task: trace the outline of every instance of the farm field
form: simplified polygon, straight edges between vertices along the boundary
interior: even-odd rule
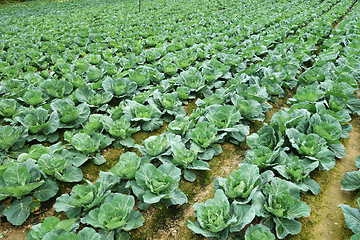
[[[360,100],[359,96],[360,66],[360,3],[356,0],[142,0],[140,13],[138,1],[100,0],[30,0],[25,2],[9,1],[0,5],[0,239],[58,240],[171,239],[291,240],[314,239],[360,239],[360,169]]]

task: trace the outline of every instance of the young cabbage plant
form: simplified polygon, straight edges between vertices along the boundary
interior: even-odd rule
[[[103,125],[105,130],[113,137],[119,140],[118,143],[123,146],[130,148],[130,147],[134,147],[135,143],[135,142],[131,137],[132,134],[136,132],[140,131],[140,126],[135,127],[135,128],[131,127],[132,124],[130,122],[125,116],[119,117],[121,118],[114,121],[111,118],[106,116],[107,117],[103,117],[99,120],[101,121]]]
[[[275,223],[276,237],[283,240],[288,234],[296,235],[301,231],[301,223],[295,220],[297,218],[309,216],[311,209],[308,205],[300,200],[300,188],[291,182],[277,178],[272,178],[270,182],[266,184],[262,191],[264,196],[259,195],[253,199],[253,204],[255,208],[259,209],[258,212],[260,216],[264,218],[264,224],[272,227]]]
[[[7,203],[3,212],[9,222],[14,225],[22,225],[29,216],[31,212],[35,210],[38,205],[38,201],[42,202],[48,200],[52,197],[55,196],[58,191],[58,187],[56,183],[49,179],[41,180],[41,172],[35,160],[29,159],[22,163],[13,162],[0,166],[0,200],[3,200],[7,198],[16,198],[16,200]],[[33,200],[34,196],[37,200]],[[32,196],[28,195],[32,194]]]
[[[266,125],[259,129],[258,133],[254,133],[248,136],[246,140],[247,143],[251,149],[256,149],[262,147],[266,147],[272,150],[276,150],[282,146],[284,146],[283,145],[285,141],[283,136],[280,131],[279,127],[276,125]]]
[[[351,206],[343,204],[338,205],[341,209],[343,213],[347,227],[352,230],[352,232],[355,234],[349,239],[352,240],[358,240],[360,237],[360,227],[359,223],[360,219],[360,198],[358,198],[357,201],[357,208],[352,208]]]
[[[3,98],[9,98],[14,99],[23,95],[27,88],[26,88],[28,85],[29,84],[22,80],[12,79],[10,79],[10,80],[1,84],[0,91],[1,94],[4,94]]]
[[[83,178],[83,174],[81,169],[80,169],[77,161],[79,158],[76,153],[63,149],[64,150],[49,154],[42,154],[40,158],[37,161],[41,170],[47,175],[55,177],[58,180],[66,182],[80,182]],[[81,158],[85,155],[79,154]],[[83,163],[87,160],[83,161]]]
[[[168,127],[168,131],[174,134],[179,135],[184,137],[188,131],[188,130],[193,128],[195,124],[195,121],[193,120],[189,120],[189,116],[185,116],[177,115],[174,120],[169,123]]]
[[[186,226],[195,233],[203,235],[204,237],[215,238],[220,240],[224,240],[228,239],[229,233],[234,232],[236,233],[240,231],[255,218],[255,212],[253,208],[249,205],[239,204],[230,204],[226,196],[222,190],[217,190],[215,194],[213,199],[209,199],[204,203],[197,203],[194,205],[195,215],[197,222],[192,222],[188,220]]]
[[[31,230],[28,232],[27,237],[28,240],[35,240],[52,239],[56,240],[65,239],[83,240],[83,238],[76,238],[75,232],[79,226],[75,218],[67,219],[62,221],[56,217],[52,216],[44,219],[44,221],[31,227]],[[88,228],[82,230],[78,233],[81,237],[89,228]],[[95,236],[98,234],[94,231]],[[94,240],[98,240],[100,239],[94,238]],[[60,238],[60,236],[63,237],[64,238]],[[70,235],[68,234],[73,233]],[[75,236],[71,235],[74,234]]]
[[[249,134],[250,130],[249,126],[241,124],[242,115],[241,117],[239,110],[238,112],[235,107],[231,105],[212,105],[205,108],[205,118],[211,123],[213,123],[219,132],[225,132],[230,139],[230,143],[231,142],[235,144],[240,144],[245,138]]]
[[[90,134],[92,132],[101,132],[105,129],[104,128],[103,122],[106,122],[106,119],[109,118],[107,115],[99,114],[90,114],[88,120],[83,128],[83,131]],[[105,118],[105,120],[102,119]]]
[[[21,106],[16,100],[12,99],[6,99],[2,98],[4,99],[0,99],[0,115],[3,117],[8,118],[13,116],[14,115],[18,112],[19,112]]]
[[[196,68],[192,67],[191,67],[186,71],[181,72],[178,78],[177,79],[177,84],[182,87],[186,87],[189,88],[190,91],[195,92],[199,92],[206,87],[205,80],[205,79],[200,72]]]
[[[57,143],[49,146],[50,147],[45,147],[44,145],[40,144],[35,144],[30,147],[27,153],[23,153],[18,156],[17,161],[19,162],[23,162],[31,158],[32,159],[37,160],[44,154],[52,154],[59,151],[63,150],[64,148],[60,142]],[[85,162],[84,157],[85,157],[86,160],[86,156],[83,157],[79,155],[77,155],[79,156],[74,158],[74,162],[79,162],[80,164],[79,166]]]
[[[152,49],[147,50],[144,52],[143,52],[145,56],[147,62],[152,63],[159,59],[161,57],[161,53],[155,49],[154,48],[150,48]]]
[[[64,134],[64,139],[70,143],[75,149],[83,153],[88,155],[92,155],[108,146],[112,143],[114,139],[109,137],[109,136],[99,133],[95,132],[89,133],[91,134],[81,132],[74,134],[70,131],[66,131]],[[92,158],[92,160],[95,164],[99,165],[105,162],[107,160],[98,153]]]
[[[321,137],[325,138],[327,142],[329,147],[334,153],[337,158],[345,158],[345,148],[339,139],[340,139],[343,132],[340,122],[335,118],[329,115],[325,114],[314,114],[309,121],[309,127],[307,133],[313,132]]]
[[[210,170],[210,167],[208,163],[202,160],[197,158],[198,152],[199,149],[194,145],[188,149],[183,142],[174,142],[171,146],[171,150],[172,154],[171,159],[170,161],[177,166],[180,166],[183,170],[183,175],[186,180],[192,182],[196,180],[196,176],[194,172],[189,170]]]
[[[31,106],[35,106],[41,104],[45,102],[47,98],[45,94],[39,89],[35,88],[31,89],[29,89],[29,90],[25,92],[23,96],[18,98],[20,100]]]
[[[140,125],[143,130],[146,131],[151,131],[156,129],[163,125],[163,122],[161,118],[162,114],[162,112],[153,104],[149,105],[145,105],[138,103],[135,101],[127,101],[127,102],[126,106],[122,109],[126,117],[130,121],[135,122]]]
[[[7,152],[10,149],[18,149],[23,147],[25,143],[28,132],[26,128],[22,126],[18,126],[7,125],[3,126],[0,126],[0,149]]]
[[[140,90],[144,89],[148,89],[150,86],[150,76],[149,71],[153,68],[144,66],[140,66],[135,69],[133,69],[129,70],[128,75],[129,76],[127,76],[130,81],[136,83],[138,87]]]
[[[267,182],[275,175],[269,170],[264,172],[260,174],[259,169],[256,165],[245,163],[239,163],[239,169],[234,171],[226,178],[216,178],[214,182],[214,189],[215,191],[219,189],[223,190],[227,197],[236,204],[246,204],[250,202]]]
[[[277,112],[272,116],[271,123],[274,126],[278,126],[280,130],[281,134],[285,134],[285,131],[290,128],[297,128],[298,126],[302,127],[308,123],[311,116],[311,113],[306,109],[300,108],[302,109],[296,109],[292,111],[281,111]]]
[[[59,126],[59,118],[57,113],[53,112],[49,114],[49,111],[41,107],[34,109],[29,108],[22,111],[18,113],[14,118],[24,126],[28,128],[29,134],[26,141],[30,141],[35,139],[41,142],[47,140],[53,142],[57,140],[59,136],[55,133]]]
[[[68,218],[72,218],[76,217],[83,216],[87,213],[92,209],[102,203],[106,197],[111,193],[111,189],[120,182],[120,178],[109,173],[100,172],[100,178],[94,184],[87,180],[85,185],[81,185],[79,184],[74,186],[70,194],[63,194],[57,198],[54,207],[57,212],[64,212]]]
[[[271,109],[271,105],[265,102],[269,99],[269,97],[265,87],[261,87],[257,84],[253,84],[249,85],[240,81],[240,84],[239,84],[236,89],[236,93],[240,96],[244,96],[243,97],[248,100],[253,99],[259,102],[259,103],[263,104],[263,108],[266,112]],[[251,80],[250,78],[249,81]]]
[[[202,67],[201,65],[202,75],[205,77],[207,85],[210,85],[209,88],[215,87],[216,88],[220,88],[224,82],[222,81],[216,81],[220,79],[230,79],[232,76],[230,72],[229,73],[230,67],[227,65],[223,64],[219,61],[215,59],[212,59],[207,61],[203,62]]]
[[[270,229],[267,227],[261,224],[255,224],[257,225],[252,225],[248,228],[247,229],[245,233],[245,240],[275,240],[275,237],[273,233],[271,233]]]
[[[325,92],[321,90],[319,84],[314,84],[310,85],[302,86],[298,88],[294,97],[288,100],[292,103],[301,102],[310,102],[312,103],[317,102],[325,96]]]
[[[65,80],[65,79],[60,80],[56,79],[49,79],[51,80],[44,81],[41,85],[41,86],[45,91],[48,95],[54,98],[57,98],[61,99],[71,94],[73,90],[73,86],[70,82]]]
[[[257,166],[261,169],[268,169],[282,163],[284,159],[283,155],[284,155],[286,150],[288,150],[288,148],[283,148],[281,147],[274,151],[267,147],[261,146],[257,148],[251,150],[247,150],[246,152],[246,156],[244,160],[244,162],[256,165]]]
[[[66,98],[64,99],[57,99],[53,101],[52,101],[50,105],[52,110],[58,113],[60,120],[60,128],[79,128],[84,122],[88,120],[90,114],[90,110],[89,106],[85,103],[80,104],[76,106],[75,107],[75,103],[70,99]]]
[[[99,207],[92,210],[87,214],[81,218],[81,222],[85,224],[91,225],[93,227],[102,229],[101,235],[106,237],[106,239],[129,239],[129,235],[125,232],[141,227],[145,221],[141,213],[135,210],[134,209],[135,201],[133,196],[117,193],[112,193],[105,198],[103,203]]]
[[[137,85],[136,83],[131,81],[127,78],[112,78],[108,77],[102,82],[102,86],[105,91],[111,93],[115,96],[113,97],[121,98],[128,97],[133,95],[137,89]]]
[[[180,142],[181,140],[180,136],[170,133],[166,133],[156,136],[151,136],[144,140],[143,142],[143,146],[138,146],[141,152],[144,156],[143,158],[147,160],[148,161],[154,159],[160,159],[165,156],[169,156],[171,154],[171,150],[170,148],[172,143],[175,142]]]
[[[258,101],[254,99],[250,99],[248,100],[243,97],[236,94],[233,94],[230,99],[232,103],[239,112],[243,118],[249,121],[253,121],[257,120],[258,121],[262,121],[266,118],[264,113],[266,112],[267,108],[264,108],[263,104],[259,103]]]
[[[86,103],[91,107],[99,107],[111,101],[113,97],[113,94],[105,91],[101,92],[90,89],[88,86],[75,90],[75,97],[79,102]]]
[[[156,90],[153,94],[152,100],[154,101],[157,106],[159,106],[159,109],[162,110],[163,114],[167,114],[173,116],[183,116],[185,115],[185,111],[183,107],[182,108],[182,103],[179,99],[178,97],[178,93],[175,92],[171,93],[162,93]]]
[[[197,106],[205,107],[215,105],[222,105],[228,102],[229,96],[230,94],[228,89],[224,88],[219,88],[221,89],[216,89],[216,91],[212,94],[202,99],[197,99],[195,103],[196,103]],[[240,114],[242,115],[241,111]]]
[[[190,139],[196,144],[203,149],[205,149],[211,145],[212,144],[218,141],[223,139],[226,134],[227,133],[218,134],[218,130],[213,123],[212,123],[205,121],[204,122],[200,122],[195,125],[195,128],[192,129],[190,133]]]
[[[161,201],[163,203],[167,206],[174,205],[181,205],[187,202],[187,198],[185,194],[178,188],[179,182],[181,175],[181,170],[174,165],[170,163],[163,163],[157,169],[152,163],[146,163],[137,170],[135,174],[135,180],[129,181],[126,186],[127,187],[132,189],[132,190],[139,200],[144,202],[137,207],[141,209],[146,209],[152,204],[157,203]]]
[[[119,177],[122,179],[125,179],[130,180],[135,178],[135,174],[136,172],[140,167],[142,165],[145,163],[144,159],[140,158],[136,153],[132,152],[126,152],[120,156],[119,161],[114,167],[109,170],[110,172]]]
[[[328,170],[332,169],[335,165],[335,156],[333,152],[328,148],[326,140],[318,135],[313,133],[307,134],[302,133],[295,129],[291,128],[286,130],[286,133],[293,148],[295,148],[299,154],[313,161],[319,162],[319,167],[322,169]]]
[[[310,178],[309,174],[318,167],[319,163],[306,158],[300,158],[292,154],[288,154],[285,158],[285,162],[272,168],[275,170],[283,177],[287,180],[292,182],[298,186],[302,192],[311,191],[314,195],[318,194],[320,190],[320,186],[316,181]]]

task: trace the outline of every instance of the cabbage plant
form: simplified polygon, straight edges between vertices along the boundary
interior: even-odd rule
[[[237,111],[235,107],[231,105],[212,105],[205,108],[205,118],[211,123],[213,123],[219,132],[224,132],[230,138],[230,142],[236,144],[240,144],[245,138],[249,133],[250,129],[249,126],[243,125],[241,122],[242,117],[239,111]]]
[[[246,141],[250,148],[254,149],[262,147],[266,147],[272,150],[276,150],[284,144],[285,140],[279,129],[280,128],[276,125],[266,125],[262,127],[261,127],[257,133],[252,134],[247,137]]]
[[[178,97],[178,93],[174,92],[175,93],[160,93],[159,91],[155,91],[153,94],[153,100],[159,107],[160,110],[162,110],[163,114],[167,114],[175,116],[185,115],[185,111],[183,107],[182,108],[182,103],[179,99]]]
[[[56,152],[52,154],[42,154],[41,156],[37,161],[41,170],[46,174],[52,176],[61,181],[68,182],[78,182],[83,179],[83,175],[82,171],[76,161],[73,162],[73,160],[76,160],[76,152],[75,154],[65,149],[61,150],[63,151]]]
[[[216,238],[222,240],[228,239],[229,233],[234,232],[239,232],[248,224],[254,219],[255,215],[255,211],[250,205],[246,205],[230,204],[226,196],[223,191],[220,189],[216,191],[213,199],[209,199],[204,203],[197,203],[194,205],[195,215],[197,222],[187,221],[187,227],[195,233],[203,235],[205,237]]]
[[[54,239],[54,240],[61,239],[70,239],[83,240],[84,238],[79,237],[74,233],[79,227],[77,222],[75,218],[67,219],[62,221],[56,217],[52,216],[44,219],[45,220],[41,223],[34,225],[28,233],[27,235],[27,239],[31,240]],[[99,240],[99,238],[95,238],[99,235],[93,230],[93,232],[86,227],[79,232],[79,236],[85,235],[84,234],[89,231],[92,232],[95,236],[94,240]]]
[[[0,149],[4,151],[8,151],[10,148],[14,149],[23,147],[24,144],[26,140],[27,135],[28,135],[26,127],[20,126],[4,125],[6,126],[0,126]]]
[[[192,129],[190,133],[190,139],[200,147],[204,149],[208,147],[212,144],[220,140],[222,140],[226,133],[220,134],[218,136],[218,130],[213,123],[212,123],[205,121],[204,122],[200,122],[195,125],[195,128]]]
[[[95,132],[89,133],[91,134],[86,133],[78,132],[80,133],[73,134],[70,132],[65,132],[65,134],[64,139],[68,141],[75,149],[86,154],[92,154],[99,150],[103,149],[110,145],[113,141],[114,139],[111,138],[106,135],[99,133]]]
[[[300,188],[294,184],[288,181],[277,178],[272,178],[270,182],[265,185],[263,191],[263,197],[258,196],[253,202],[254,206],[260,207],[259,215],[264,218],[264,222],[271,223],[269,222],[275,223],[276,237],[283,240],[288,234],[296,235],[301,231],[301,223],[295,220],[297,218],[309,216],[311,209],[308,205],[300,200]]]
[[[179,85],[180,86],[189,88],[190,91],[195,92],[199,92],[206,87],[205,83],[205,79],[202,75],[196,68],[192,67],[191,67],[186,71],[181,72],[177,80],[177,82]]]
[[[6,99],[2,98],[4,99],[0,99],[0,115],[4,117],[10,117],[14,115],[19,109],[20,105],[16,100],[12,99]]]
[[[35,106],[41,104],[45,102],[46,98],[46,96],[44,96],[43,92],[39,89],[33,88],[35,89],[31,89],[25,92],[23,96],[17,99],[21,100],[26,103],[26,104]]]
[[[109,92],[104,91],[102,92],[98,92],[86,86],[75,91],[75,97],[79,102],[86,103],[91,107],[99,107],[99,106],[107,103],[112,100],[113,96],[113,94]]]
[[[163,125],[163,122],[161,118],[162,114],[162,112],[153,104],[149,105],[145,105],[138,103],[135,101],[128,101],[127,100],[126,105],[123,109],[124,114],[129,121],[138,123],[144,131],[151,131],[156,129]]]
[[[312,160],[319,162],[319,166],[323,169],[327,170],[332,169],[335,165],[335,156],[333,152],[328,148],[326,139],[323,138],[318,135],[313,133],[307,134],[302,133],[297,130],[292,128],[286,130],[286,133],[293,148],[295,148],[299,154]]]
[[[244,119],[251,121],[256,121],[254,120],[262,121],[266,118],[264,113],[266,110],[261,103],[254,99],[250,99],[248,100],[243,97],[236,94],[235,94],[231,96],[231,101]]]
[[[78,104],[80,105],[75,106],[75,104],[71,99],[65,98],[67,99],[57,99],[51,102],[50,106],[51,106],[52,110],[58,113],[60,121],[60,128],[77,128],[86,121],[87,121],[90,114],[90,109],[86,103]]]
[[[109,170],[110,172],[119,177],[122,179],[134,179],[136,171],[140,168],[141,164],[144,162],[136,153],[132,152],[126,152],[120,156],[119,161],[114,167]]]
[[[226,195],[229,199],[233,201],[237,204],[246,204],[250,202],[256,195],[261,189],[274,175],[271,171],[267,171],[260,174],[259,169],[256,165],[245,163],[239,163],[239,169],[234,171],[226,178],[216,178],[214,182],[214,187],[215,191],[219,189],[223,190]]]
[[[275,240],[275,236],[271,232],[269,228],[261,224],[255,224],[257,225],[252,225],[248,228],[247,229],[245,233],[245,240]]]
[[[189,116],[185,116],[177,115],[174,120],[169,123],[168,127],[168,131],[177,135],[185,136],[189,129],[193,128],[195,124],[193,120],[189,120]]]
[[[267,147],[261,146],[259,147],[251,150],[247,150],[246,153],[246,158],[245,156],[244,162],[256,165],[257,166],[261,169],[268,169],[282,163],[284,161],[283,157],[284,153],[288,148],[279,148],[276,150],[272,150]]]
[[[170,163],[163,163],[157,169],[152,163],[146,163],[137,170],[135,174],[135,180],[130,181],[127,183],[127,187],[130,187],[139,200],[146,204],[139,205],[140,208],[145,209],[152,204],[157,203],[161,201],[167,206],[174,205],[181,205],[187,202],[187,198],[185,194],[178,188],[179,182],[181,175],[181,170],[174,165]]]
[[[134,210],[135,201],[134,196],[117,193],[112,193],[105,198],[103,203],[99,207],[92,210],[88,213],[85,217],[81,218],[81,222],[103,230],[102,234],[103,234],[109,239],[117,239],[125,237],[128,238],[128,234],[124,233],[142,226],[145,220],[140,212]]]
[[[318,183],[314,180],[310,178],[309,174],[318,167],[319,163],[306,158],[300,158],[292,154],[285,155],[285,161],[281,164],[274,167],[273,169],[277,171],[281,176],[290,181],[296,184],[301,190],[303,192],[311,191],[311,192],[316,195],[320,192],[320,187]]]
[[[50,79],[46,81],[44,81],[41,85],[41,86],[45,91],[47,94],[54,98],[60,98],[60,99],[71,94],[73,90],[73,86],[70,82],[63,79],[62,80],[54,79]]]
[[[27,141],[30,141],[34,139],[41,141],[50,140],[48,141],[53,142],[58,139],[58,135],[54,134],[59,126],[59,118],[57,113],[53,112],[49,114],[49,111],[41,107],[34,109],[29,108],[24,110],[20,112],[16,115],[15,119],[19,122],[24,126],[28,128],[29,132],[29,136],[27,137]]]
[[[143,146],[139,146],[141,152],[144,156],[145,159],[160,159],[160,161],[162,157],[167,156],[171,154],[171,150],[170,148],[173,142],[180,142],[181,138],[178,136],[171,133],[167,133],[156,136],[151,136],[144,140],[143,142]]]
[[[69,194],[63,194],[57,198],[54,207],[57,212],[64,212],[68,218],[83,216],[87,213],[92,209],[100,204],[104,201],[105,197],[111,193],[110,189],[120,182],[119,178],[109,173],[100,172],[100,178],[94,184],[87,180],[84,186],[79,184],[74,186]]]
[[[35,210],[34,206],[36,206],[36,201],[44,202],[55,196],[58,191],[58,187],[56,183],[50,179],[41,180],[41,172],[35,160],[29,159],[22,163],[17,162],[13,162],[0,166],[0,200],[3,200],[9,197],[17,199],[15,200],[6,202],[4,206],[5,208],[3,214],[12,225],[22,225],[29,216],[31,211]],[[33,200],[34,196],[37,200]]]
[[[122,145],[126,147],[133,147],[135,142],[131,137],[132,134],[136,132],[140,131],[140,126],[134,127],[132,127],[132,125],[130,121],[124,116],[123,116],[116,120],[112,120],[111,118],[106,116],[102,116],[99,120],[100,120],[105,130],[113,137],[120,140],[118,142]]]
[[[102,83],[102,87],[103,87],[105,91],[112,93],[114,96],[119,98],[126,97],[133,95],[137,89],[137,85],[135,82],[131,82],[128,78],[111,78],[107,77]]]
[[[210,167],[208,163],[202,160],[197,158],[199,149],[194,145],[191,146],[189,150],[184,143],[180,142],[174,142],[171,146],[171,150],[172,154],[171,159],[170,161],[177,166],[180,166],[183,170],[183,174],[184,178],[188,181],[195,181],[196,177],[195,173],[189,170],[210,170]]]

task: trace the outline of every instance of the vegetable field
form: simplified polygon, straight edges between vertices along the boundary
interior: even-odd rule
[[[111,0],[34,0],[0,4],[0,239],[58,240],[173,239],[267,240],[284,239],[294,240],[309,239],[360,239],[360,100],[359,94],[360,69],[360,1],[350,0],[143,0],[139,13],[139,1]]]

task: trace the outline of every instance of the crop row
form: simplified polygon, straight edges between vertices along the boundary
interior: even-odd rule
[[[310,215],[310,207],[300,200],[300,192],[318,194],[320,187],[309,175],[314,169],[327,170],[332,169],[335,164],[335,158],[341,158],[345,156],[345,149],[338,139],[347,137],[351,127],[347,122],[351,121],[350,113],[358,113],[357,105],[359,101],[353,94],[358,88],[357,80],[359,76],[356,70],[358,63],[357,59],[358,52],[355,46],[359,35],[357,23],[359,4],[357,4],[339,27],[323,45],[324,51],[319,55],[319,59],[309,71],[325,70],[324,78],[319,77],[301,84],[292,100],[293,105],[288,109],[275,113],[272,118],[270,124],[263,127],[256,133],[249,136],[247,142],[251,149],[246,152],[246,156],[243,162],[239,164],[239,169],[235,171],[227,178],[217,178],[214,183],[215,195],[212,199],[194,206],[198,222],[188,222],[188,227],[196,233],[209,237],[215,237],[219,239],[226,239],[229,233],[236,233],[250,223],[257,217],[260,224],[250,226],[245,233],[245,239],[276,239],[269,229],[275,228],[277,238],[282,239],[289,234],[296,234],[300,232],[301,224],[294,219]],[[358,225],[354,220],[354,215],[358,216],[358,210],[341,205],[343,209],[348,225],[354,232],[358,234]],[[346,175],[342,182],[342,188],[354,190],[358,188],[357,172]],[[218,221],[211,220],[215,214]],[[336,57],[328,58],[333,53]],[[340,43],[334,39],[341,39]]]

